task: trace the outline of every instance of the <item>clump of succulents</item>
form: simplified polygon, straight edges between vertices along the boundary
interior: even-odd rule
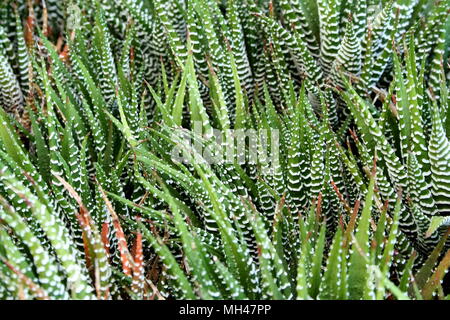
[[[448,1],[420,0],[276,0],[120,0],[8,1],[0,6],[0,71],[0,299],[449,299],[449,290],[441,283],[450,265],[450,162],[449,55],[450,25]]]

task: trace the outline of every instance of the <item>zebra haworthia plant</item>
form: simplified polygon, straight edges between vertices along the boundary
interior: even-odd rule
[[[449,299],[450,291],[444,279],[450,260],[450,156],[449,61],[450,25],[448,1],[422,0],[274,0],[124,0],[113,2],[102,0],[51,0],[43,1],[7,0],[0,5],[0,94],[0,299]]]

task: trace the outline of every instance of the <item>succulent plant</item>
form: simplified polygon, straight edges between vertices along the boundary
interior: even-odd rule
[[[306,0],[194,0],[48,1],[4,1],[0,10],[0,82],[0,299],[448,299],[449,291],[441,282],[449,266],[450,185],[449,38],[449,1],[411,0],[374,1]]]

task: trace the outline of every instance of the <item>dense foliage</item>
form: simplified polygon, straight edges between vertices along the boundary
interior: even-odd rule
[[[448,0],[120,0],[4,0],[0,5],[0,268],[0,299],[431,299],[449,299],[450,291],[441,283],[450,265],[450,127],[449,84],[450,4]]]

